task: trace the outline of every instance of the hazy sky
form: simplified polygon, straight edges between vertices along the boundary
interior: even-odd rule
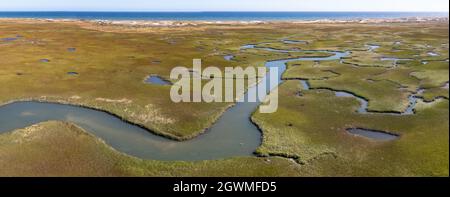
[[[0,0],[0,10],[5,11],[443,11],[448,12],[449,0]]]

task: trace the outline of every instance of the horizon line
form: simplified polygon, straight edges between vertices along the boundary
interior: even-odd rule
[[[357,13],[358,12],[367,12],[378,13],[383,12],[390,13],[388,12],[403,13],[449,13],[449,11],[424,11],[426,10],[418,11],[413,11],[415,10],[407,11],[395,11],[391,10],[383,11],[353,11],[355,10],[344,11],[340,10],[340,11],[327,10],[323,11],[301,11],[303,10],[295,11],[241,11],[223,11],[219,10],[215,11],[206,11],[184,10],[0,10],[0,12],[134,12],[149,13],[164,12],[171,13],[177,12],[196,13],[227,12],[246,12],[261,13],[268,12],[277,13],[275,12],[284,13],[309,12],[313,13],[314,12],[346,12],[348,13],[353,12]]]

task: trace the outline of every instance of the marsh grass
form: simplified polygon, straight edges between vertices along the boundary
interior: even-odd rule
[[[441,88],[448,80],[448,23],[360,24],[306,24],[276,23],[252,25],[209,25],[181,27],[137,27],[98,25],[90,22],[50,22],[30,20],[12,21],[0,19],[0,38],[20,37],[12,41],[0,41],[0,103],[28,99],[75,104],[103,110],[145,127],[160,135],[179,140],[192,139],[210,127],[232,103],[173,103],[169,96],[170,86],[145,84],[144,79],[152,73],[169,80],[170,71],[177,66],[191,67],[193,58],[202,58],[204,67],[215,66],[221,69],[230,66],[264,66],[265,61],[303,56],[327,56],[327,53],[276,53],[253,49],[241,50],[241,46],[251,44],[278,49],[324,50],[350,51],[351,55],[342,61],[318,62],[293,62],[283,77],[287,79],[307,79],[313,88],[324,88],[304,91],[297,80],[287,81],[280,88],[280,108],[275,114],[254,114],[252,119],[262,130],[264,139],[257,153],[268,158],[237,158],[217,161],[189,162],[171,162],[145,161],[120,154],[75,126],[68,123],[48,122],[0,136],[1,175],[38,176],[269,176],[448,176],[449,145],[448,136],[448,89]],[[408,104],[408,96],[420,88],[424,89],[423,96],[425,101],[437,100],[432,103],[419,103],[416,115],[398,116],[378,114],[359,114],[355,112],[360,104],[354,98],[336,97],[334,93],[325,89],[343,90],[365,98],[369,101],[369,111],[403,111]],[[347,128],[364,128],[391,132],[401,136],[398,140],[380,143],[347,134]],[[305,40],[309,43],[286,44],[281,41],[287,38],[294,40]],[[380,61],[381,57],[406,58],[410,61]],[[368,51],[368,43],[381,46],[373,51]],[[229,54],[234,55],[233,61],[227,61],[223,57]],[[429,56],[428,51],[434,51],[439,56]],[[292,157],[295,161],[272,156]],[[67,72],[78,72],[77,76],[69,76]],[[42,59],[52,60],[43,64]],[[71,53],[67,48],[76,48]]]
[[[285,158],[237,158],[213,161],[189,162],[168,162],[143,160],[128,156],[118,152],[103,142],[77,126],[70,123],[51,121],[42,123],[0,135],[0,167],[1,165],[0,176],[107,176],[161,176],[168,177],[191,176],[215,176],[219,177],[228,176],[292,176],[299,175],[299,165]]]
[[[364,115],[354,112],[359,104],[354,98],[337,97],[331,92],[327,90],[313,90],[303,91],[302,96],[294,96],[297,92],[302,90],[298,81],[288,81],[280,86],[280,108],[276,113],[270,114],[255,113],[252,118],[255,123],[259,125],[264,134],[263,144],[256,152],[262,155],[283,155],[295,158],[309,170],[308,174],[316,176],[448,176],[448,104],[448,100],[440,100],[433,104],[425,105],[418,108],[416,115],[408,116],[397,116],[377,114],[371,115]],[[365,128],[393,133],[400,136],[397,140],[386,142],[379,142],[349,134],[345,129],[350,128]]]

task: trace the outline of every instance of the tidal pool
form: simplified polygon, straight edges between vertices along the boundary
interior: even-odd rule
[[[17,36],[16,38],[2,38],[1,40],[5,42],[9,42],[13,41],[18,40]]]
[[[432,57],[436,56],[438,56],[440,55],[434,52],[429,52],[427,54],[430,56],[434,56]]]
[[[346,130],[351,134],[378,141],[389,141],[398,139],[399,137],[398,135],[389,133],[387,132],[375,130],[359,128],[351,128]]]
[[[253,49],[257,46],[254,44],[246,44],[248,45],[244,45],[240,47],[241,50],[252,49]]]
[[[230,61],[235,57],[232,55],[227,55],[223,57],[225,58],[224,59],[228,61]]]
[[[301,84],[304,90],[310,90],[310,86],[307,80],[300,80],[300,84]]]
[[[377,49],[381,47],[379,45],[369,44],[366,46],[370,49],[368,49],[369,52],[373,52]]]
[[[79,73],[75,72],[70,71],[72,72],[67,72],[68,76],[69,75],[75,76],[80,74]]]
[[[286,44],[308,44],[308,42],[307,41],[299,40],[283,40],[282,42]]]
[[[162,85],[172,85],[172,83],[171,82],[164,79],[158,76],[154,75],[150,75],[147,79],[146,77],[145,83],[151,84]]]
[[[412,59],[407,58],[403,58],[387,57],[383,57],[379,60],[384,61],[392,61],[396,62],[401,61],[411,61]]]
[[[18,35],[14,36],[16,37],[12,37],[0,38],[0,41],[9,42],[15,41],[23,37],[24,36]]]

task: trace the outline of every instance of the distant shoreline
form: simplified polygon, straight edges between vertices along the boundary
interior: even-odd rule
[[[29,19],[69,20],[92,20],[115,21],[170,21],[211,22],[215,21],[228,22],[238,21],[243,22],[262,21],[260,22],[307,21],[313,22],[316,21],[344,21],[367,20],[384,20],[415,18],[448,18],[449,12],[91,12],[51,11],[47,12],[39,11],[34,12],[30,11],[0,11],[0,18]]]
[[[13,22],[28,22],[26,21],[35,22],[59,22],[68,23],[75,22],[90,23],[102,26],[121,26],[144,27],[185,27],[190,26],[213,25],[247,25],[270,24],[286,23],[299,24],[366,24],[389,23],[410,23],[433,22],[448,22],[450,17],[419,17],[397,18],[378,18],[356,19],[343,20],[341,19],[330,19],[308,20],[284,20],[262,21],[257,20],[249,21],[241,21],[237,20],[235,21],[205,20],[135,20],[120,20],[82,19],[54,19],[32,18],[5,18],[0,17],[0,22],[4,21]]]

